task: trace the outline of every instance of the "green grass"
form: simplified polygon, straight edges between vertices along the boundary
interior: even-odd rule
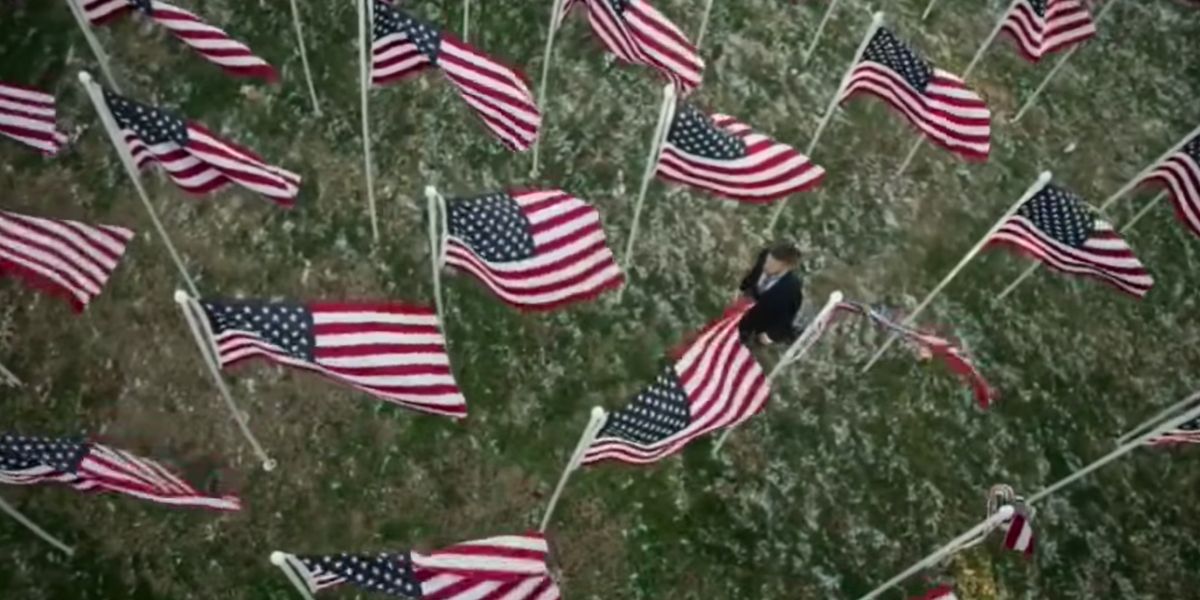
[[[280,470],[265,475],[223,409],[171,299],[177,277],[74,76],[94,64],[62,2],[8,2],[0,23],[0,80],[40,85],[59,94],[61,121],[83,130],[77,146],[52,161],[1,143],[3,209],[128,226],[139,234],[102,296],[81,317],[12,281],[0,282],[0,360],[29,383],[24,390],[0,389],[5,429],[47,434],[88,433],[176,465],[195,481],[240,493],[247,509],[229,516],[174,510],[120,497],[84,497],[65,489],[3,489],[3,497],[80,550],[68,561],[11,521],[0,519],[0,595],[7,599],[265,600],[297,597],[267,558],[270,551],[323,552],[424,548],[534,526],[592,405],[619,406],[659,369],[665,349],[718,313],[763,236],[770,209],[737,205],[654,181],[627,293],[565,312],[526,316],[507,309],[463,276],[446,283],[451,354],[471,411],[465,422],[413,414],[299,373],[256,364],[227,377]],[[1196,290],[1200,243],[1177,223],[1164,202],[1127,237],[1159,282],[1141,303],[1096,283],[1039,272],[1003,304],[992,299],[1027,263],[1010,255],[987,252],[962,273],[922,320],[951,326],[965,338],[1004,398],[981,413],[955,378],[895,350],[867,375],[857,369],[881,339],[867,328],[843,327],[777,384],[769,410],[736,433],[718,461],[707,440],[652,468],[590,468],[571,481],[551,530],[560,584],[568,598],[776,599],[857,597],[980,519],[986,487],[1007,481],[1028,495],[1109,451],[1117,434],[1193,390],[1200,353]],[[430,182],[452,195],[523,185],[559,185],[601,207],[612,246],[622,248],[658,103],[659,84],[647,70],[607,63],[582,18],[574,18],[558,39],[543,144],[544,174],[531,180],[528,156],[505,152],[434,75],[372,93],[372,117],[382,242],[372,245],[362,180],[353,2],[302,3],[324,119],[311,116],[285,3],[213,1],[183,3],[226,28],[282,70],[282,88],[233,81],[156,29],[125,21],[98,33],[129,95],[174,107],[306,177],[299,207],[284,212],[240,189],[194,201],[154,174],[144,180],[203,293],[230,296],[431,300],[421,189]],[[1006,121],[1050,65],[1031,67],[997,44],[972,78],[996,114],[992,159],[985,165],[963,165],[943,151],[925,150],[903,182],[888,185],[914,134],[877,100],[857,99],[836,117],[814,155],[831,173],[821,190],[792,198],[779,231],[805,247],[810,305],[835,288],[856,299],[913,307],[1043,168],[1096,204],[1197,123],[1200,64],[1194,61],[1197,15],[1160,0],[1123,3],[1018,126]],[[1195,451],[1139,451],[1041,504],[1039,556],[1028,563],[986,544],[942,571],[958,575],[968,598],[1188,598],[1200,587]],[[804,148],[867,22],[868,5],[846,1],[808,68],[799,62],[823,6],[763,0],[717,2],[703,52],[710,63],[696,101]],[[1000,1],[947,1],[924,26],[917,22],[924,0],[889,1],[891,23],[946,70],[961,71],[1001,10]],[[476,1],[472,42],[538,74],[549,2],[498,2]],[[702,1],[664,0],[657,5],[686,31],[696,30]],[[409,2],[418,14],[458,28],[460,3]],[[1139,191],[1110,211],[1121,223],[1151,196]],[[923,587],[918,577],[884,597],[897,600]]]

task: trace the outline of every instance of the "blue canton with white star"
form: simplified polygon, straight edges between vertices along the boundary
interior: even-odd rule
[[[62,472],[74,472],[89,450],[82,438],[52,438],[6,434],[0,435],[0,471],[19,471],[45,465]]]
[[[151,0],[126,0],[133,8],[147,15],[152,14],[152,7]]]
[[[1184,145],[1181,152],[1189,156],[1200,165],[1200,135],[1198,135]]]
[[[933,67],[916,52],[912,47],[898,39],[893,33],[881,27],[875,34],[863,55],[864,60],[880,64],[896,72],[912,87],[919,91],[924,91],[932,79],[933,75]]]
[[[1046,14],[1048,5],[1050,0],[1027,0],[1035,14],[1043,18]]]
[[[172,142],[182,145],[186,144],[188,139],[187,126],[183,119],[167,111],[133,101],[104,89],[103,94],[109,110],[121,129],[130,129],[146,144],[151,145]]]
[[[746,146],[742,139],[718,129],[709,117],[688,103],[679,103],[675,117],[668,132],[667,141],[685,153],[717,160],[732,160],[746,156]]]
[[[315,343],[313,319],[309,310],[299,304],[254,301],[213,302],[201,301],[201,305],[207,316],[215,335],[232,330],[251,333],[264,341],[281,349],[294,358],[312,362]]]
[[[1091,237],[1095,227],[1095,219],[1079,197],[1072,193],[1052,185],[1047,185],[1018,210],[1018,214],[1028,219],[1040,230],[1062,244],[1076,248],[1080,247]]]
[[[438,57],[441,41],[441,33],[436,27],[429,23],[417,19],[381,0],[374,0],[374,18],[373,35],[375,40],[394,34],[401,34],[432,62],[436,64]]]
[[[455,199],[448,202],[448,230],[450,234],[462,240],[479,256],[489,262],[508,262],[522,260],[534,256],[536,249],[532,233],[532,225],[515,200],[505,193],[495,193],[473,198]]]
[[[408,598],[419,598],[423,596],[420,585],[415,576],[411,559],[408,554],[381,553],[376,555],[354,555],[344,554],[321,556],[299,556],[295,557],[315,576],[329,574],[337,575],[349,583],[368,590]]]
[[[673,366],[667,366],[655,381],[637,395],[629,405],[611,414],[600,432],[598,437],[614,437],[641,444],[650,444],[666,438],[686,428],[690,422],[691,417],[687,395]]]
[[[631,4],[632,0],[607,0],[613,9],[618,15],[623,13],[628,7]]]

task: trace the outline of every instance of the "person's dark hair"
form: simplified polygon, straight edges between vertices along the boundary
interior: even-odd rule
[[[797,266],[801,259],[801,253],[798,247],[792,243],[784,242],[774,243],[769,249],[768,252],[770,256],[786,264],[793,266]]]

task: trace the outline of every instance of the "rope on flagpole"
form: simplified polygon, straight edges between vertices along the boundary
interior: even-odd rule
[[[637,199],[635,203],[633,218],[622,261],[622,268],[626,273],[630,272],[631,259],[646,195],[657,166],[660,153],[671,124],[676,106],[676,92],[673,84],[666,84],[663,89],[663,97],[658,120],[641,182]],[[619,302],[628,286],[621,286],[617,292],[615,299]]]
[[[806,66],[811,59],[826,27],[826,26],[837,6],[839,0],[831,0],[821,19],[810,43],[803,56],[801,64]]]
[[[589,420],[558,482],[549,502],[540,524],[539,531],[544,533],[547,529],[551,518],[571,473],[579,468],[587,450],[595,440],[606,421],[608,413],[602,408],[598,406],[592,408]]]
[[[1052,176],[1051,171],[1044,171],[1016,202],[1011,205],[1005,212],[967,253],[960,261],[900,324],[906,326],[912,324],[918,316],[931,302],[985,246],[996,231],[1031,198],[1051,180]],[[872,356],[862,370],[863,374],[869,370],[879,359],[882,355],[898,338],[898,333],[893,333],[887,340]]]
[[[357,10],[359,25],[360,87],[361,97],[361,120],[365,175],[372,233],[374,242],[379,243],[380,234],[377,218],[373,181],[373,166],[369,125],[369,90],[371,83],[370,49],[368,37],[368,31],[374,24],[373,9],[373,0],[357,0]]]
[[[299,578],[288,564],[290,556],[285,553],[278,551],[273,551],[270,556],[271,563],[279,568],[285,575],[289,581],[305,600],[314,600],[305,583]]]
[[[705,8],[704,9],[701,23],[696,37],[695,46],[700,48],[707,29],[710,14],[715,0],[706,0]]]
[[[921,16],[922,21],[926,20],[931,13],[936,4],[938,0],[929,0]]]
[[[199,319],[196,312],[200,310],[195,299],[182,290],[176,290],[174,298],[183,314],[198,348],[223,400],[239,427],[245,439],[249,442],[262,464],[264,470],[270,472],[276,468],[277,462],[271,459],[250,429],[243,413],[238,407],[221,375],[217,361],[218,352],[213,336],[206,319]]]
[[[874,35],[881,26],[884,19],[884,13],[880,11],[873,14],[871,22],[850,64],[828,106],[805,152],[810,158],[822,134],[830,122],[853,72]],[[765,233],[770,233],[774,228],[786,207],[789,197],[785,197],[778,201],[777,206],[769,222]]]
[[[296,0],[290,0],[291,11],[293,18],[293,23],[299,48],[300,56],[306,80],[307,87],[312,105],[314,114],[318,117],[322,115],[307,55],[306,46],[298,6]]]
[[[0,364],[0,379],[4,383],[12,387],[23,387],[23,384],[21,380],[7,368],[2,364]]]
[[[95,56],[106,81],[109,87],[117,93],[121,93],[121,89],[117,84],[111,70],[107,54],[100,45],[81,7],[73,0],[66,0],[72,14],[84,35],[87,43]]]
[[[561,20],[566,16],[561,14],[565,0],[553,0],[552,9],[549,26],[549,30],[543,56],[542,68],[537,99],[537,106],[542,110],[542,131],[534,139],[532,151],[532,157],[531,176],[537,176],[540,166],[539,162],[540,156],[540,140],[545,135],[548,110],[545,100],[549,73],[553,52],[554,39]]]
[[[442,235],[442,224],[446,216],[441,209],[444,200],[434,186],[425,186],[425,192],[429,217],[430,254],[431,258],[432,278],[435,302],[439,323],[444,324],[444,308],[441,284],[441,269],[444,263],[443,247],[445,239]]]
[[[141,183],[138,169],[120,135],[118,126],[109,110],[99,87],[88,72],[82,70],[78,76],[94,106],[110,139],[150,218],[155,229],[166,248],[185,284],[194,297],[199,295],[195,283],[162,223]]]
[[[30,530],[43,540],[70,556],[74,556],[74,549],[55,537],[51,535],[0,497],[0,511],[3,511],[16,521]]]
[[[768,385],[788,366],[797,362],[815,345],[833,313],[845,297],[840,290],[830,293],[826,303],[808,324],[804,330],[784,353],[766,377],[766,381]],[[712,449],[712,455],[716,457],[734,429],[732,425],[724,429]]]

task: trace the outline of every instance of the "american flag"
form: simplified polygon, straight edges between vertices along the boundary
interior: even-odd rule
[[[994,390],[983,376],[968,353],[955,341],[924,332],[896,321],[879,311],[862,303],[846,301],[839,304],[835,309],[840,313],[857,314],[868,318],[878,325],[902,337],[944,363],[952,371],[964,378],[971,387],[976,400],[981,408],[987,409],[996,396]]]
[[[1142,183],[1154,181],[1166,186],[1170,193],[1170,197],[1179,219],[1197,235],[1200,235],[1200,134],[1185,144],[1180,150],[1165,159],[1143,178]]]
[[[933,142],[970,160],[986,161],[990,151],[990,112],[982,98],[968,87],[961,78],[935,67],[887,29],[880,28],[870,41],[859,64],[855,67],[841,98],[843,102],[860,93],[869,93],[877,96],[894,107]]]
[[[417,19],[381,0],[375,0],[371,76],[374,85],[379,86],[395,81],[430,67],[437,67],[494,135],[511,149],[521,151],[529,149],[537,137],[541,121],[541,115],[532,94],[521,75],[449,33],[438,30],[435,26]]]
[[[278,75],[274,68],[257,56],[245,45],[233,39],[224,31],[205,22],[195,14],[167,3],[156,0],[83,0],[83,8],[88,21],[94,25],[102,25],[132,10],[140,12],[166,28],[178,39],[194,49],[211,62],[221,67],[233,76],[260,78],[270,81],[278,80]]]
[[[1191,421],[1186,422],[1177,427],[1154,436],[1145,441],[1147,445],[1162,446],[1180,444],[1200,444],[1200,417]]]
[[[203,301],[199,303],[206,319],[222,368],[255,357],[315,372],[383,399],[415,410],[459,418],[466,416],[465,401],[454,379],[436,315],[432,309],[398,304],[338,303],[300,303],[256,301]]]
[[[709,325],[684,352],[680,360],[665,368],[655,381],[635,396],[629,405],[610,414],[583,459],[583,465],[607,460],[636,464],[651,463],[675,453],[693,439],[717,429],[739,425],[762,410],[769,396],[769,386],[761,368],[749,350],[739,339],[738,324],[749,304]]]
[[[685,95],[697,88],[701,83],[704,64],[696,48],[674,24],[645,0],[566,0],[557,21],[561,22],[572,8],[581,3],[585,6],[592,29],[606,48],[620,59],[628,63],[643,65],[657,70]]]
[[[1096,28],[1088,9],[1081,0],[1021,0],[1014,4],[1002,23],[1002,30],[1012,36],[1021,54],[1029,61],[1036,62],[1045,55],[1084,41],[1096,35]]]
[[[87,442],[80,438],[53,438],[26,436],[7,433],[0,435],[0,484],[30,485],[46,482],[56,482],[68,485],[79,491],[115,492],[162,504],[223,510],[240,510],[240,500],[234,496],[211,496],[198,491],[157,462],[100,444]]]
[[[69,302],[76,311],[82,311],[91,300],[99,294],[112,272],[117,266],[134,232],[123,228],[104,225],[95,226],[73,221],[33,217],[0,210],[0,274],[8,274],[24,278],[37,288],[58,296]]]
[[[255,153],[218,137],[201,125],[187,121],[163,109],[142,104],[104,90],[104,98],[131,155],[140,169],[157,162],[172,180],[186,192],[199,195],[213,191],[231,183],[237,184],[260,194],[281,205],[289,207],[295,204],[301,180],[299,175],[266,163]]]
[[[466,542],[427,554],[412,551],[400,553],[313,555],[294,555],[282,553],[283,566],[298,575],[312,593],[349,583],[365,590],[401,597],[428,600],[557,600],[561,595],[547,568],[548,545],[540,533],[500,536]]]
[[[619,288],[625,279],[606,242],[598,211],[587,203],[560,190],[553,189],[493,194],[447,201],[448,231],[445,249],[445,262],[474,275],[501,299],[516,308],[528,310],[548,310],[592,299],[607,290]]]
[[[1027,516],[1018,511],[1004,526],[1005,536],[1003,542],[1004,548],[1030,556],[1034,553],[1036,540],[1032,526]]]
[[[911,600],[957,600],[953,587],[948,585],[944,586],[940,586],[932,590],[921,596],[912,598]]]
[[[659,159],[656,173],[665,179],[693,186],[739,201],[758,203],[772,202],[791,194],[808,190],[820,184],[825,176],[825,170],[791,147],[755,132],[729,115],[715,114],[709,117],[687,102],[681,102],[678,106]]]
[[[1153,279],[1129,247],[1109,223],[1093,215],[1082,199],[1071,192],[1051,184],[1045,186],[1029,200],[992,235],[989,243],[1009,246],[1060,271],[1097,278],[1137,297],[1143,297],[1153,285]]]
[[[67,136],[56,129],[56,106],[54,97],[41,91],[6,83],[0,82],[0,133],[39,150],[48,155],[56,154],[67,141]]]

